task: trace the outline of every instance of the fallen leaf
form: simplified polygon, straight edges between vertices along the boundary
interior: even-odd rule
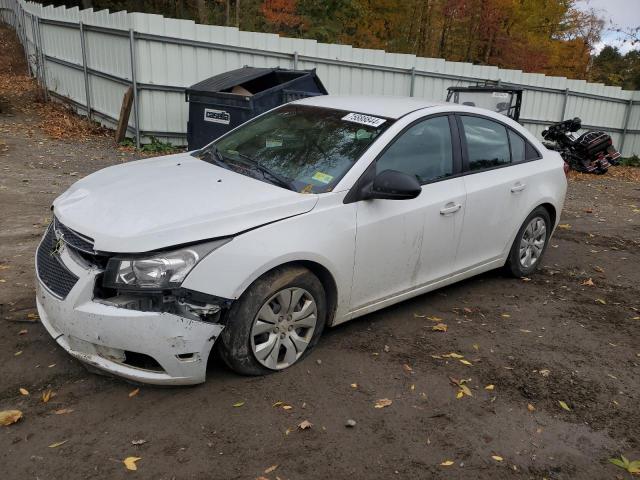
[[[292,409],[294,408],[290,405],[284,405],[283,404],[282,409],[287,411]]]
[[[283,405],[283,402],[282,401],[278,401],[276,402],[271,406],[273,407],[277,407]]]
[[[484,389],[490,391],[494,390],[495,386],[492,384],[490,384],[486,386],[485,385]]]
[[[531,280],[531,278],[527,277],[523,277],[522,276],[521,281],[526,282],[532,281]]]
[[[132,440],[131,443],[133,445],[141,445],[147,443],[147,440],[143,439],[139,439],[135,440]]]
[[[42,397],[41,398],[43,403],[47,403],[55,394],[54,393],[51,389],[49,389],[42,393]]]
[[[237,408],[241,407],[246,403],[243,401],[239,401],[241,402],[237,402],[233,404],[233,407]],[[285,407],[287,407],[286,405]],[[290,406],[289,408],[291,408]]]
[[[607,302],[603,299],[599,298],[596,298],[595,301],[597,303],[599,303],[603,305],[606,305]]]
[[[620,459],[615,458],[609,459],[609,462],[617,466],[626,470],[632,474],[636,474],[640,473],[640,460],[633,461],[629,461],[624,455],[620,455]]]
[[[456,394],[456,399],[459,399],[463,397],[464,396],[464,392],[462,390],[458,390]]]
[[[278,468],[279,465],[277,464],[275,464],[264,470],[265,475],[266,474],[268,474],[274,471]]]
[[[563,401],[559,401],[560,406],[565,410],[567,411],[571,411],[571,409],[567,404],[567,403]]]
[[[128,397],[131,398],[137,395],[139,395],[138,394],[140,390],[141,389],[137,388],[128,393]]]
[[[23,388],[19,388],[19,390],[20,394],[25,396],[28,395],[29,395],[29,391],[27,389]]]
[[[444,466],[450,466],[454,464],[455,463],[451,460],[445,460],[439,465]]]
[[[28,333],[28,330],[24,329],[22,331],[21,329],[18,333],[18,335],[24,335]]]
[[[135,471],[137,470],[137,467],[136,462],[140,460],[142,458],[140,457],[136,457],[130,456],[132,457],[128,457],[123,460],[123,463],[128,470]]]
[[[535,406],[529,403],[528,405],[527,403],[527,408],[529,412],[534,412],[536,410]]]
[[[465,313],[473,313],[472,309],[468,308],[469,307],[464,307],[463,310]]]
[[[463,359],[459,359],[459,362],[463,364],[468,366],[472,366],[472,363],[467,360]]]
[[[509,314],[501,314],[501,317],[505,318],[509,318],[512,316]]]
[[[461,359],[465,357],[464,356],[456,353],[457,352],[451,352],[451,353],[443,355],[441,356],[445,357],[457,359]]]
[[[447,325],[443,323],[439,323],[439,324],[432,326],[432,330],[446,332],[448,327],[447,326]]]
[[[435,316],[427,316],[426,318],[431,321],[438,323],[438,322],[442,322],[443,319],[439,317]]]
[[[412,367],[405,363],[404,365],[403,363],[403,369],[408,372],[412,372],[413,371]]]
[[[53,444],[48,445],[48,448],[56,448],[67,443],[68,440],[64,440],[62,441],[53,443]]]
[[[56,415],[68,414],[73,412],[74,410],[70,408],[64,408],[62,409],[54,410],[52,413]]]
[[[565,229],[571,229],[571,225],[569,224],[560,224],[559,223],[558,228]]]
[[[391,405],[393,403],[392,400],[385,398],[384,398],[376,401],[374,407],[375,408],[379,409],[384,408]]]
[[[7,426],[16,422],[21,419],[23,415],[20,410],[8,410],[4,411],[0,411],[0,425]]]
[[[473,344],[472,347],[477,351],[479,351],[479,347],[480,348],[478,344]]]
[[[502,462],[503,460],[503,458],[502,457],[497,455],[493,455],[491,458],[498,462]]]
[[[593,267],[593,271],[594,269],[595,271],[600,273],[604,273],[606,271],[601,267],[596,265],[596,266]]]
[[[353,383],[349,385],[353,388],[357,388],[358,386],[358,384],[357,383]]]
[[[460,386],[461,391],[464,392],[465,395],[469,396],[473,396],[473,395],[470,389],[465,385],[461,383]]]
[[[550,370],[546,369],[543,369],[539,370],[539,372],[543,377],[548,377],[550,374]]]
[[[313,425],[312,423],[307,420],[303,420],[299,425],[298,423],[298,428],[302,430],[308,429],[312,427]]]
[[[14,356],[18,356],[22,354],[24,352],[22,351],[18,351],[14,353]]]
[[[595,284],[592,279],[593,278],[588,278],[588,279],[581,282],[581,285],[584,286],[595,286]]]

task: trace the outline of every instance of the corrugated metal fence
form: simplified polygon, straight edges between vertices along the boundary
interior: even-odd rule
[[[150,14],[85,10],[47,6],[22,0],[0,0],[0,19],[14,27],[25,49],[31,72],[51,95],[70,101],[79,111],[110,127],[115,126],[124,93],[129,86],[134,86],[134,109],[128,133],[140,142],[155,136],[177,144],[185,144],[188,107],[185,101],[184,88],[207,77],[246,65],[303,69],[315,68],[331,94],[410,95],[438,101],[444,100],[447,87],[454,85],[472,85],[481,80],[500,80],[503,84],[522,86],[525,90],[520,121],[538,136],[546,125],[569,117],[580,116],[586,128],[602,129],[612,134],[615,143],[624,155],[640,154],[640,92],[569,79],[421,57],[285,37],[269,34],[240,31],[236,28],[202,25]]]

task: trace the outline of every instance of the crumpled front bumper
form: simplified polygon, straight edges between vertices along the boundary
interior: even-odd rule
[[[213,344],[223,329],[223,325],[195,320],[164,312],[145,312],[121,308],[93,299],[94,282],[99,270],[79,265],[65,247],[60,253],[60,259],[79,279],[63,301],[48,290],[38,278],[37,285],[37,307],[41,321],[50,334],[66,351],[79,360],[98,369],[141,383],[172,385],[198,384],[205,381],[207,361]],[[158,363],[152,368],[144,368],[130,364],[127,358],[136,354],[150,357]]]

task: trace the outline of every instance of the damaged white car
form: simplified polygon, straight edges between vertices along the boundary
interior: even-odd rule
[[[231,368],[242,374],[260,374],[283,369],[301,360],[316,344],[324,328],[491,269],[504,266],[517,276],[529,275],[537,267],[560,216],[566,189],[563,161],[518,124],[499,114],[461,105],[428,103],[418,99],[320,96],[291,103],[253,119],[200,150],[109,167],[79,181],[53,202],[53,220],[36,252],[37,306],[44,327],[67,352],[94,368],[140,382],[160,384],[193,384],[205,381],[207,361],[214,345]]]

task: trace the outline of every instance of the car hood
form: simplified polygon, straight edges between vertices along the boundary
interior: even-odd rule
[[[265,224],[310,211],[318,201],[317,195],[297,193],[211,164],[186,154],[180,154],[142,160],[106,168],[81,179],[53,202],[54,213],[61,223],[83,235],[94,239],[94,250],[123,253],[138,253],[196,241],[231,235]]]

